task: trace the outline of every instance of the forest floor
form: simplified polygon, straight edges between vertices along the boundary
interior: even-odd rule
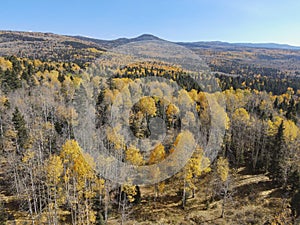
[[[165,190],[154,200],[154,192],[153,188],[141,187],[141,202],[126,211],[126,215],[125,224],[131,225],[138,224],[145,225],[158,224],[163,225],[168,224],[189,225],[197,224],[212,225],[231,224],[229,225],[263,224],[274,219],[275,216],[286,212],[288,214],[288,205],[289,199],[284,197],[285,193],[276,187],[274,183],[264,174],[253,175],[249,174],[245,168],[239,168],[232,177],[231,186],[231,197],[227,199],[225,206],[225,217],[221,218],[223,199],[215,199],[208,204],[208,196],[212,193],[210,181],[211,179],[210,175],[206,175],[197,184],[198,190],[194,198],[189,197],[184,210],[181,206],[181,197],[177,193],[180,183],[175,188],[170,186],[166,181]],[[27,224],[26,221],[30,223],[28,218],[24,218],[24,213],[19,212],[14,203],[16,197],[8,195],[6,190],[7,186],[3,183],[3,176],[4,170],[0,169],[0,203],[7,213],[14,216],[6,224]],[[108,225],[120,224],[120,214],[116,214],[112,212],[109,216]]]
[[[166,185],[165,191],[154,202],[153,195],[153,188],[141,188],[142,200],[140,204],[133,207],[128,215],[126,224],[138,224],[145,225],[158,224],[162,225],[169,224],[188,225],[192,224],[215,225],[228,224],[232,225],[255,224],[264,224],[271,221],[280,214],[285,214],[289,217],[289,212],[288,205],[289,199],[284,197],[285,193],[274,184],[266,175],[262,174],[254,175],[248,174],[246,168],[239,168],[236,173],[232,178],[231,187],[232,196],[228,198],[225,205],[225,216],[221,218],[223,199],[216,199],[208,204],[207,194],[211,192],[209,189],[209,175],[203,178],[197,185],[199,188],[195,197],[188,199],[184,210],[181,206],[181,197],[177,195],[176,190]],[[119,217],[111,217],[107,223],[111,225],[120,223]]]

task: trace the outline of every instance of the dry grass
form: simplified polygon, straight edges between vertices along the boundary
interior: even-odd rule
[[[157,224],[176,224],[181,225],[190,224],[219,225],[228,224],[232,225],[253,224],[263,224],[268,221],[270,221],[287,206],[281,197],[281,190],[277,189],[267,176],[261,174],[257,175],[246,174],[244,168],[241,168],[234,178],[233,187],[234,196],[227,202],[226,209],[225,218],[221,218],[222,204],[222,200],[218,200],[211,203],[208,208],[205,203],[208,198],[205,193],[206,188],[208,188],[210,176],[208,176],[198,183],[199,191],[195,198],[188,199],[185,211],[180,207],[181,199],[177,196],[176,191],[173,187],[166,185],[166,190],[157,200],[157,202],[153,202],[153,192],[152,188],[141,188],[143,200],[139,205],[135,206],[132,218],[128,220],[127,224]],[[116,216],[114,219],[110,219],[109,224],[118,224]]]
[[[282,191],[274,186],[267,176],[261,174],[257,175],[250,175],[242,168],[237,171],[236,175],[232,176],[232,186],[233,194],[232,199],[229,199],[226,208],[225,218],[220,217],[222,209],[222,200],[217,199],[209,204],[206,203],[210,198],[209,194],[211,190],[210,185],[211,176],[210,174],[202,178],[197,185],[198,189],[195,198],[189,198],[184,211],[181,207],[181,198],[177,193],[181,186],[180,180],[176,180],[166,184],[164,192],[154,201],[154,191],[153,187],[141,187],[142,198],[141,203],[133,207],[126,224],[132,225],[136,224],[147,225],[163,225],[167,224],[182,225],[194,224],[215,225],[231,224],[229,225],[263,224],[267,221],[271,221],[274,217],[286,209],[287,203],[289,199],[284,200]],[[15,196],[7,196],[2,188],[0,191],[0,202],[4,203],[7,212],[15,217],[15,222],[9,220],[7,224],[31,224],[30,219],[20,212],[14,206]],[[120,215],[112,213],[109,217],[108,225],[120,224]],[[0,181],[1,175],[4,171],[0,171]]]

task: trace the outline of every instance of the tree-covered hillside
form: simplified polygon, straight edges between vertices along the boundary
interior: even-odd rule
[[[0,164],[0,224],[130,224],[291,224],[300,216],[300,129],[299,125],[300,105],[300,79],[275,76],[259,76],[250,66],[243,77],[229,76],[222,74],[217,75],[217,81],[223,90],[203,89],[195,82],[190,72],[176,66],[161,62],[140,62],[116,69],[112,77],[105,77],[94,71],[105,70],[104,65],[95,63],[88,67],[92,63],[78,65],[75,60],[58,61],[41,58],[32,59],[9,56],[0,58]],[[195,150],[179,171],[165,180],[144,186],[130,180],[121,184],[107,178],[107,173],[113,174],[115,168],[111,167],[106,171],[99,170],[99,165],[109,163],[110,157],[116,158],[121,162],[138,167],[155,165],[169,158],[187,146],[194,146]],[[210,129],[215,122],[224,127],[224,138],[216,157],[207,154],[204,148],[209,141]],[[118,123],[108,123],[115,112],[129,112],[127,120],[121,115]],[[96,133],[90,133],[85,118],[86,114],[95,118],[94,125]],[[127,122],[136,141],[128,143],[126,133],[122,132]],[[167,138],[160,142],[148,143],[144,141],[153,135],[153,128],[158,139],[165,134]],[[95,102],[94,111],[85,109],[84,95]],[[212,74],[197,74],[197,79],[209,83],[214,79]],[[179,86],[180,90],[174,94],[171,88],[159,79],[163,79]],[[91,147],[83,141],[94,137],[100,140],[99,145]],[[134,103],[140,89],[149,94]],[[151,171],[153,180],[167,170]],[[108,154],[108,158],[94,157],[93,151]],[[226,110],[219,106],[224,98]],[[81,124],[85,125],[81,131],[76,128]],[[142,78],[149,78],[146,86]],[[174,166],[170,159],[168,167]],[[194,130],[199,130],[195,136]],[[172,102],[166,101],[168,97]]]

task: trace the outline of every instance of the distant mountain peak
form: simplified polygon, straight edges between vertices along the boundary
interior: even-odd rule
[[[150,40],[148,41],[153,40],[163,40],[158,37],[151,34],[143,34],[135,38],[133,38],[133,40],[138,41],[146,41]]]

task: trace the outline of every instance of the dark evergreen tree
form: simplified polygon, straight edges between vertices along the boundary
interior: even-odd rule
[[[2,78],[2,86],[4,91],[7,92],[11,90],[14,90],[21,87],[21,82],[16,72],[15,71],[11,71],[7,69],[4,73],[3,77]]]
[[[286,117],[288,119],[292,120],[293,122],[297,123],[297,110],[295,101],[292,97],[289,102],[289,104],[287,108]]]
[[[274,102],[274,108],[278,108],[278,98],[277,96]]]
[[[269,149],[272,151],[271,154],[271,158],[272,162],[270,168],[271,175],[274,180],[278,182],[285,182],[282,184],[286,184],[287,175],[285,159],[286,159],[286,149],[284,137],[284,126],[283,121],[282,121],[273,140],[273,145],[272,143],[273,148]]]
[[[292,197],[291,203],[292,213],[295,218],[300,217],[300,190],[298,190],[298,192],[294,194],[293,199]]]
[[[26,122],[23,115],[21,113],[17,107],[16,107],[14,112],[13,114],[12,121],[14,125],[14,127],[17,132],[17,141],[20,147],[23,148],[25,145],[27,141],[29,136],[28,137],[28,132],[26,126]]]
[[[288,183],[290,186],[292,191],[294,192],[300,189],[300,167],[299,169],[295,168],[294,168],[290,174],[288,178]]]

